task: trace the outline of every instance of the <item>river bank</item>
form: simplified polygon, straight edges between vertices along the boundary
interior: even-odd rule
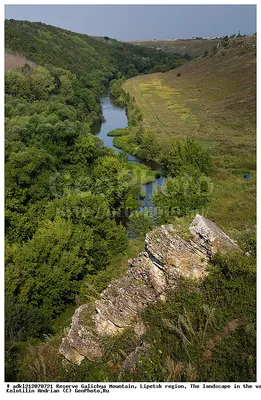
[[[124,154],[130,163],[130,167],[133,173],[134,177],[141,186],[140,202],[140,206],[142,209],[151,207],[151,201],[150,197],[155,187],[157,187],[163,183],[163,178],[160,165],[153,161],[145,161],[117,147],[116,146],[114,132],[124,132],[126,127],[128,126],[128,122],[125,107],[116,104],[110,96],[108,91],[106,91],[100,100],[102,108],[102,119],[92,126],[91,129],[92,133],[101,139],[106,147],[114,149],[115,152]]]

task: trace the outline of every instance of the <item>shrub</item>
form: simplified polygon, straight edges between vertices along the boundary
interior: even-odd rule
[[[136,211],[131,214],[129,218],[128,225],[128,230],[131,236],[134,237],[140,237],[145,236],[148,231],[153,228],[153,218],[151,214],[147,210],[143,212]]]
[[[174,177],[180,174],[180,173],[187,172],[191,173],[193,169],[203,173],[207,174],[211,172],[211,159],[209,155],[198,143],[188,138],[184,140],[167,139],[163,144],[159,158],[159,162],[162,163],[165,173],[170,176]]]
[[[50,343],[44,343],[38,346],[30,346],[26,354],[21,363],[20,370],[18,376],[18,380],[28,382],[46,382],[59,381],[59,378],[63,372],[62,357],[58,352],[56,347]]]
[[[202,175],[192,176],[193,175],[183,174],[185,175],[180,175],[174,178],[165,178],[163,185],[155,189],[152,196],[152,202],[157,208],[157,218],[159,218],[159,223],[170,222],[172,221],[173,217],[181,217],[186,215],[191,211],[197,209],[206,205],[209,200],[212,188],[211,182],[208,178]]]

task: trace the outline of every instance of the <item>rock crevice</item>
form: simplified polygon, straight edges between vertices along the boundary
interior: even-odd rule
[[[139,316],[141,312],[149,303],[165,299],[172,290],[177,286],[178,280],[182,277],[188,277],[202,279],[207,275],[206,267],[210,257],[218,251],[224,252],[238,249],[237,244],[233,241],[219,228],[211,221],[197,214],[189,228],[190,235],[182,235],[171,225],[165,225],[154,229],[146,235],[145,244],[145,251],[141,252],[136,258],[129,260],[129,267],[127,273],[123,278],[115,280],[101,293],[99,300],[81,306],[76,310],[66,336],[62,341],[59,352],[72,363],[80,364],[85,357],[92,361],[102,357],[102,347],[99,340],[105,335],[114,335],[120,333],[127,327],[139,325]]]

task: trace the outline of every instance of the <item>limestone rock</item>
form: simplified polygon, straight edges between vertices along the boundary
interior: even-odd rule
[[[135,334],[139,337],[145,334],[146,332],[146,326],[142,323],[144,322],[140,321],[139,322],[138,321],[134,327],[134,330]]]
[[[182,275],[187,277],[192,276],[196,278],[202,278],[205,274],[205,269],[208,259],[208,255],[206,249],[192,239],[182,237],[175,229],[173,225],[167,225],[156,229],[146,235],[145,246],[148,254],[154,265],[164,271],[164,275]],[[156,238],[160,240],[155,240]]]
[[[99,339],[96,332],[94,328],[93,317],[95,310],[93,304],[89,303],[90,304],[83,305],[77,308],[72,318],[72,322],[71,327],[68,332],[66,337],[62,341],[60,348],[60,353],[64,355],[68,360],[78,364],[81,362],[84,357],[86,357],[92,361],[96,360],[102,356],[102,352],[99,343]]]
[[[62,343],[59,350],[61,354],[75,364],[78,364],[78,366],[85,357],[86,356],[81,355],[71,344],[67,337],[66,337],[62,339]]]
[[[233,250],[239,250],[239,248],[235,241],[234,241],[228,236],[215,224],[213,222],[198,214],[197,214],[191,224],[189,228],[190,231],[198,241],[199,244],[206,249],[210,257],[218,251],[227,252]]]
[[[145,326],[140,323],[140,313],[149,303],[166,299],[170,291],[174,290],[181,277],[188,277],[202,279],[207,275],[206,266],[211,256],[218,251],[226,251],[239,248],[236,244],[221,230],[211,221],[197,214],[190,226],[189,231],[182,235],[173,225],[158,226],[146,235],[145,244],[145,250],[134,259],[129,260],[129,268],[127,274],[121,279],[113,280],[110,284],[101,294],[99,300],[82,306],[77,309],[72,319],[72,323],[67,335],[63,340],[59,352],[72,362],[79,364],[85,356],[92,361],[102,357],[102,349],[100,343],[100,338],[105,335],[115,335],[121,333],[125,328],[133,326],[138,336],[144,333]]]

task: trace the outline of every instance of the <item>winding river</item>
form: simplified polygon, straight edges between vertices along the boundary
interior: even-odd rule
[[[103,97],[100,99],[102,107],[103,119],[97,123],[92,126],[92,133],[96,135],[103,140],[104,145],[110,148],[112,148],[118,153],[122,151],[113,145],[113,137],[106,135],[111,131],[117,128],[125,128],[128,124],[125,108],[120,106],[116,105],[110,97],[109,93],[105,93]],[[151,202],[150,197],[153,191],[153,188],[162,184],[163,180],[162,175],[153,182],[142,186],[143,190],[145,194],[145,198],[141,201],[141,205],[140,210],[151,207]],[[133,155],[127,153],[128,160],[131,162],[142,163],[148,166],[153,170],[159,170],[160,166],[155,162],[151,161],[147,161],[141,160]]]

